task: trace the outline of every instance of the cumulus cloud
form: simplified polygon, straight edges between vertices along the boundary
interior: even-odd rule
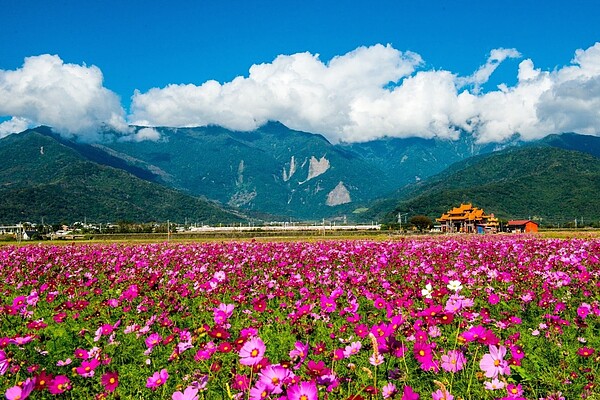
[[[161,134],[154,128],[148,127],[144,127],[127,135],[119,137],[117,140],[127,142],[131,141],[135,142],[148,141],[157,141],[161,139]]]
[[[103,86],[103,75],[98,67],[64,63],[57,55],[44,55],[26,58],[22,67],[15,70],[0,70],[0,115],[11,116],[30,121],[34,124],[43,124],[51,126],[63,134],[91,140],[97,137],[104,127],[124,131],[128,129],[124,113],[117,95]]]
[[[233,81],[222,84],[215,81],[208,81],[201,85],[170,85],[162,89],[154,88],[145,93],[136,92],[132,99],[130,121],[137,125],[182,127],[214,124],[237,130],[252,130],[270,120],[277,120],[291,127],[311,132],[324,133],[334,140],[344,138],[344,132],[357,122],[352,120],[353,104],[362,99],[376,99],[389,92],[383,87],[397,84],[403,78],[409,76],[422,62],[420,55],[409,52],[403,53],[389,46],[377,45],[370,47],[362,47],[344,55],[333,58],[329,63],[322,62],[317,55],[306,53],[279,56],[271,63],[251,66],[248,77],[237,77]]]
[[[0,139],[13,133],[18,133],[22,132],[30,127],[31,123],[27,120],[23,118],[17,117],[13,117],[5,122],[0,123]]]
[[[481,89],[480,86],[488,81],[493,73],[502,62],[508,58],[518,58],[522,55],[515,49],[506,49],[500,48],[492,50],[486,64],[482,65],[474,74],[466,78],[458,78],[457,83],[464,86],[469,85],[473,85],[473,93],[479,93]]]
[[[222,84],[212,80],[199,85],[174,85],[134,93],[129,121],[146,126],[168,126],[181,127],[214,124],[237,130],[253,130],[269,120],[279,120],[291,128],[323,134],[333,141],[365,141],[384,137],[434,137],[455,139],[461,130],[471,133],[481,142],[501,142],[517,134],[525,140],[538,139],[548,134],[569,131],[592,134],[600,134],[600,42],[585,50],[577,50],[571,64],[551,71],[536,69],[531,58],[521,61],[517,73],[517,82],[513,87],[502,84],[495,90],[482,92],[482,85],[486,83],[500,64],[508,59],[522,57],[516,49],[493,49],[485,63],[468,76],[461,76],[446,70],[420,70],[424,62],[418,54],[398,51],[389,45],[362,47],[326,62],[309,53],[278,56],[273,62],[252,66],[247,77],[240,77]]]
[[[516,134],[525,140],[537,139],[549,134],[569,131],[600,135],[600,42],[586,49],[576,50],[571,63],[549,70],[537,69],[533,60],[526,58],[521,61],[516,72],[517,82],[511,86],[503,84],[492,90],[482,90],[502,61],[523,57],[516,49],[493,49],[483,65],[474,68],[472,74],[464,76],[445,70],[425,69],[420,54],[400,51],[389,45],[362,47],[327,61],[321,60],[318,54],[304,53],[277,56],[272,62],[251,66],[247,75],[222,83],[211,80],[200,84],[175,84],[134,93],[127,122],[147,129],[128,128],[123,110],[116,95],[103,86],[100,68],[66,64],[57,56],[46,55],[27,58],[22,68],[12,71],[0,70],[0,116],[15,117],[0,124],[0,136],[37,124],[50,125],[60,132],[92,140],[103,137],[103,128],[108,127],[121,131],[120,139],[129,141],[160,140],[160,133],[151,127],[184,127],[218,125],[235,130],[251,131],[271,120],[281,122],[294,129],[323,134],[333,142],[367,141],[383,137],[415,137],[456,139],[464,130],[483,142],[502,142]]]

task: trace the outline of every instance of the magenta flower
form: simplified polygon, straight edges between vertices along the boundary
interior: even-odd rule
[[[81,376],[86,377],[90,377],[94,376],[95,372],[95,369],[101,364],[98,360],[94,358],[95,359],[81,361],[82,362],[81,366],[76,368],[76,372]]]
[[[198,389],[190,386],[185,389],[183,393],[179,391],[174,392],[172,396],[172,400],[198,400]]]
[[[116,372],[107,372],[101,376],[101,382],[107,392],[112,392],[117,388],[119,383],[118,380],[118,373]]]
[[[259,382],[262,382],[266,387],[269,393],[277,394],[282,393],[282,386],[289,373],[287,369],[279,365],[269,365],[261,370],[259,377]]]
[[[6,390],[5,396],[7,400],[23,400],[27,399],[29,395],[35,387],[35,379],[27,378],[24,383],[20,386],[14,386]]]
[[[309,345],[298,341],[294,344],[294,349],[289,352],[289,356],[292,360],[296,360],[298,358],[300,359],[300,363],[304,361],[308,354],[309,349]]]
[[[393,396],[397,393],[397,387],[391,382],[382,387],[382,395],[384,399],[387,399]]]
[[[335,298],[332,298],[325,295],[321,295],[320,302],[321,308],[324,312],[329,313],[330,313],[336,310],[336,302]]]
[[[256,383],[256,385],[251,388],[249,392],[249,398],[252,400],[262,400],[266,398],[270,393],[266,385],[260,381]]]
[[[454,396],[448,392],[444,390],[438,389],[438,390],[432,393],[432,399],[435,400],[453,400],[454,398]]]
[[[162,337],[157,333],[152,333],[146,338],[145,343],[148,348],[151,349],[155,346],[161,343],[162,339]]]
[[[442,355],[441,359],[442,361],[441,367],[445,370],[449,372],[457,372],[463,369],[466,362],[466,358],[462,352],[458,350],[451,350],[446,354]]]
[[[513,398],[520,397],[523,393],[522,387],[521,384],[516,385],[511,383],[506,386],[508,396],[509,398]]]
[[[503,345],[498,346],[490,345],[489,348],[490,353],[486,353],[483,357],[480,362],[480,368],[485,372],[485,376],[489,378],[495,378],[499,375],[506,375],[510,374],[510,368],[508,365],[507,361],[503,359],[506,354],[506,347],[502,346]]]
[[[232,388],[236,390],[243,391],[247,390],[249,388],[250,380],[247,376],[243,375],[237,374],[234,379],[234,381],[232,384]]]
[[[87,350],[80,348],[79,348],[75,350],[75,357],[81,359],[87,359],[89,358],[89,354]]]
[[[301,382],[298,384],[288,386],[287,394],[288,400],[316,400],[318,399],[316,383],[313,381],[308,382]]]
[[[404,386],[403,393],[401,400],[419,400],[420,398],[419,394],[415,392],[414,391],[411,386]]]
[[[595,353],[595,350],[592,348],[587,347],[583,347],[578,349],[577,354],[585,358],[589,357]]]
[[[241,365],[253,366],[258,364],[263,358],[266,350],[266,346],[260,337],[253,337],[245,343],[239,351],[240,361]]]
[[[159,387],[165,384],[165,383],[169,376],[167,369],[163,369],[160,371],[155,372],[152,376],[147,379],[147,382],[146,387],[151,388],[149,389],[155,390]]]
[[[358,353],[360,350],[362,346],[361,342],[357,341],[355,341],[346,346],[343,353],[344,357],[347,358]]]
[[[48,385],[48,389],[51,394],[60,394],[65,392],[71,389],[71,383],[68,377],[64,375],[57,375]]]
[[[0,375],[4,375],[8,369],[9,363],[8,358],[6,354],[3,350],[0,350]]]

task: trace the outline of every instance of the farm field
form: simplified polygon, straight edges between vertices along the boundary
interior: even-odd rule
[[[592,237],[566,239],[500,235],[492,237],[460,236],[402,238],[398,240],[242,241],[195,243],[136,243],[0,246],[0,393],[8,399],[72,398],[77,399],[366,399],[592,399],[600,397],[600,301],[600,239]]]

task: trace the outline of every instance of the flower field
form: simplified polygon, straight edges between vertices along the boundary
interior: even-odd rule
[[[270,243],[242,242],[195,244],[95,245],[0,247],[0,394],[9,399],[269,399],[307,400],[320,399],[557,399],[600,398],[600,240],[552,240],[518,237],[462,237],[392,241],[335,241]]]

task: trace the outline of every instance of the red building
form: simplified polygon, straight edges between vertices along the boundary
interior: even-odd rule
[[[508,222],[508,229],[513,232],[528,233],[533,233],[538,232],[538,225],[536,222],[529,220],[512,220]]]

